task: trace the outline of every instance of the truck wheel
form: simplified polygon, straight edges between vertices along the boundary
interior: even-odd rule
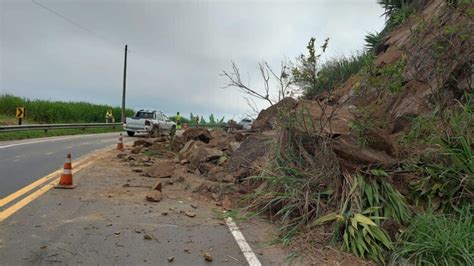
[[[174,136],[176,133],[176,126],[172,126],[171,130],[170,131],[170,136]]]
[[[131,131],[127,131],[127,135],[131,137],[133,137],[135,134],[135,132]]]

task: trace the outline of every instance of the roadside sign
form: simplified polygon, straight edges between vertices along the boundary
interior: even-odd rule
[[[23,107],[17,107],[16,110],[16,118],[24,118],[25,114],[25,108]]]
[[[18,118],[18,124],[21,125],[22,123],[22,119],[24,118],[25,114],[25,108],[23,107],[17,107],[16,110],[16,118]]]

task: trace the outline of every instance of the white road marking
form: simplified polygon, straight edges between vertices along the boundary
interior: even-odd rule
[[[60,137],[50,138],[39,140],[34,141],[17,143],[0,146],[0,149],[18,146],[31,144],[47,142],[52,141],[63,140],[80,138],[94,136],[101,135],[99,134],[94,134],[92,135],[82,135],[74,136]]]
[[[261,266],[261,264],[254,252],[252,250],[250,246],[245,239],[243,235],[231,217],[229,217],[225,219],[227,225],[229,229],[236,241],[243,254],[247,260],[249,266]]]

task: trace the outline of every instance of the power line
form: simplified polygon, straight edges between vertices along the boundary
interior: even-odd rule
[[[116,47],[117,43],[115,43],[107,39],[100,34],[76,22],[62,14],[50,8],[43,4],[39,3],[34,0],[31,0],[33,4],[34,4],[44,9],[68,22],[85,31],[99,38],[111,46],[118,49],[118,47]],[[128,49],[129,52],[135,52],[129,49]]]

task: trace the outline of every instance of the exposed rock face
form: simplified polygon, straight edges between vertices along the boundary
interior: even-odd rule
[[[292,110],[295,106],[297,101],[292,98],[288,97],[283,99],[279,102],[268,108],[260,112],[257,118],[252,125],[252,129],[262,131],[267,130],[271,130],[275,128],[279,112],[285,112],[285,110]]]
[[[334,135],[335,134],[339,135],[341,134],[346,135],[350,133],[349,122],[355,118],[352,112],[351,113],[352,106],[331,106],[324,103],[320,103],[319,101],[301,100],[296,104],[295,115],[303,122],[299,124],[299,129],[305,132],[308,132]]]
[[[208,130],[204,128],[189,128],[183,133],[182,137],[184,141],[184,142],[188,142],[190,140],[197,140],[201,141],[205,143],[209,143],[209,142],[212,138],[211,134],[210,134],[209,130]]]

